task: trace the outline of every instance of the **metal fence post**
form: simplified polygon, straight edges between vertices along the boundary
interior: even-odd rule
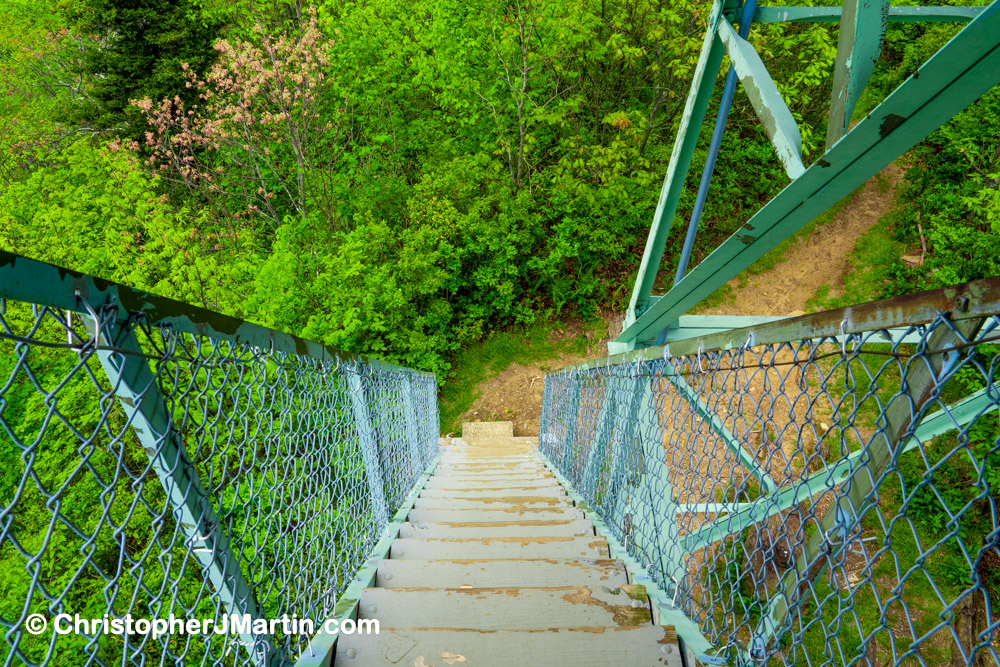
[[[878,500],[875,491],[882,475],[907,442],[901,440],[906,433],[917,428],[923,412],[948,369],[949,364],[958,359],[934,351],[974,340],[984,321],[981,317],[952,322],[943,319],[928,340],[927,348],[931,353],[924,357],[915,357],[903,373],[901,389],[884,414],[884,421],[867,446],[868,463],[854,469],[834,504],[827,510],[819,523],[819,528],[808,542],[793,566],[783,576],[764,616],[758,624],[750,645],[750,658],[763,660],[770,644],[781,632],[791,609],[799,602],[802,582],[816,579],[828,566],[832,566],[851,542],[851,536],[868,510]],[[925,359],[924,363],[914,363],[919,358]]]
[[[402,378],[403,389],[402,396],[407,445],[407,449],[410,456],[411,469],[409,479],[423,472],[422,458],[419,449],[420,439],[417,424],[417,417],[414,407],[413,395],[414,385],[413,376],[407,372]]]
[[[376,525],[379,530],[388,523],[388,509],[381,471],[381,466],[378,453],[378,439],[375,432],[369,409],[367,396],[361,374],[365,367],[359,363],[356,367],[347,371],[348,386],[359,440],[359,444]]]
[[[144,357],[144,352],[133,330],[114,319],[115,314],[108,311],[109,321],[81,317],[100,346],[114,347],[116,351],[98,350],[97,355],[125,413],[126,423],[131,426],[148,457],[173,507],[178,524],[191,536],[186,540],[189,550],[205,571],[206,577],[231,614],[248,615],[252,619],[263,618],[253,590],[240,568],[239,562],[199,475],[185,449],[182,437],[173,427],[170,411],[159,389],[157,377]],[[280,665],[287,661],[273,645],[269,634],[240,633],[241,642],[258,665]]]

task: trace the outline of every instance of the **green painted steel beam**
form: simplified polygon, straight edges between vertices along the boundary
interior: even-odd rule
[[[677,322],[668,332],[666,339],[668,343],[699,335],[703,335],[758,325],[781,320],[788,319],[788,316],[756,316],[734,315],[682,315]]]
[[[724,45],[739,79],[757,115],[765,129],[789,178],[793,180],[805,173],[805,167],[802,161],[802,141],[800,132],[791,112],[781,96],[774,82],[753,46],[739,35],[726,20],[719,22],[718,33]]]
[[[776,484],[767,472],[761,469],[753,454],[744,447],[740,440],[728,430],[716,412],[709,407],[698,393],[691,388],[681,375],[674,373],[672,368],[668,365],[665,375],[671,384],[699,416],[712,432],[722,439],[728,449],[737,456],[741,464],[766,490],[769,495],[777,489]]]
[[[839,200],[981,96],[1000,81],[1000,0],[995,0],[826,154],[767,204],[739,230],[623,331],[616,341],[636,347],[649,344],[661,330]]]
[[[971,21],[982,11],[983,7],[937,6],[923,6],[919,7],[889,7],[888,22],[962,22]],[[754,15],[754,23],[804,22],[839,22],[841,18],[841,7],[762,7],[758,6]]]
[[[842,340],[844,336],[869,332],[908,330],[912,327],[932,323],[943,313],[948,313],[953,321],[1000,314],[1000,278],[991,278],[795,317],[781,318],[737,329],[730,329],[687,338],[663,346],[652,346],[607,357],[571,364],[546,374],[555,375],[582,370],[676,357],[756,346],[819,339]]]
[[[814,496],[828,491],[843,483],[852,473],[867,452],[867,448],[863,448],[838,461],[832,468],[812,473],[805,479],[784,487],[773,497],[766,500],[752,503],[712,503],[680,505],[679,512],[729,512],[725,517],[719,517],[695,531],[684,536],[684,551],[693,552],[743,530]],[[990,387],[982,389],[948,406],[925,417],[914,431],[914,435],[900,449],[901,454],[912,450],[931,439],[951,430],[960,429],[982,415],[997,409],[996,401],[1000,385],[994,385],[991,392]]]
[[[135,434],[170,502],[172,513],[186,536],[187,555],[201,565],[205,581],[209,583],[228,614],[247,614],[254,619],[262,617],[253,586],[242,571],[241,560],[235,553],[224,523],[219,520],[213,501],[186,449],[183,437],[174,427],[166,400],[160,391],[158,377],[151,368],[134,331],[128,328],[108,308],[109,318],[100,322],[91,315],[82,317],[86,328],[104,346],[112,347],[121,352],[98,351],[97,355],[125,415],[125,422]],[[240,633],[240,641],[249,655],[251,664],[266,667],[287,664],[283,650],[275,647],[271,636],[246,630]]]
[[[416,500],[439,463],[442,453],[439,451],[418,479],[398,510],[383,531],[371,554],[359,570],[344,592],[338,599],[331,619],[337,619],[337,628],[346,619],[356,619],[358,605],[365,588],[373,587],[380,561],[387,558],[391,547]],[[308,647],[295,662],[295,667],[328,667],[332,665],[338,633],[326,632],[325,621],[319,624],[319,630],[311,639]]]
[[[0,250],[0,297],[22,302],[47,305],[83,314],[109,304],[118,306],[120,319],[129,314],[145,314],[151,323],[170,326],[176,332],[209,336],[215,339],[253,346],[263,349],[337,362],[362,362],[374,369],[396,372],[407,372],[422,377],[434,377],[433,373],[411,369],[375,359],[347,352],[242,320],[61,267],[33,260]],[[83,301],[74,296],[78,291]]]
[[[828,151],[847,131],[854,108],[876,66],[883,45],[889,9],[889,0],[844,0],[839,36],[826,146]]]
[[[723,20],[723,12],[735,8],[736,0],[715,0],[708,18],[708,28],[695,70],[655,212],[626,317],[626,323],[633,321],[647,307],[679,200],[689,172],[693,155],[721,65],[724,53],[724,49],[716,33],[718,25]]]

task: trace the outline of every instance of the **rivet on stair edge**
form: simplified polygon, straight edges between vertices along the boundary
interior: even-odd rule
[[[356,658],[357,654],[356,650],[353,648],[346,650],[345,656],[350,659],[352,659]]]

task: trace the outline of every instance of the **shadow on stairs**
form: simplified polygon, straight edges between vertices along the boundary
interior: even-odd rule
[[[536,455],[536,438],[513,437],[512,422],[465,423],[462,438],[443,443],[441,460],[410,511],[390,549],[389,558],[379,562],[374,588],[364,589],[358,609],[358,619],[379,619],[379,635],[343,635],[337,641],[336,666],[387,665],[422,667],[456,665],[683,665],[673,627],[652,625],[651,607],[643,586],[630,585],[623,562],[610,559],[608,546]]]

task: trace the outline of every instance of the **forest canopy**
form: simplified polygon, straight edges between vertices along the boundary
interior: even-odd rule
[[[628,297],[704,32],[708,3],[640,0],[374,0],[365,3],[246,0],[4,0],[0,4],[0,247],[298,334],[353,352],[369,354],[446,375],[453,353],[491,330],[571,313],[586,316],[603,309],[622,309]],[[894,262],[875,291],[879,297],[1000,273],[1000,95],[993,91],[909,154],[906,194],[893,220],[893,235],[910,242],[924,232],[928,260],[917,268]],[[697,262],[788,182],[745,96],[738,92],[693,258]],[[751,37],[802,129],[807,164],[821,155],[837,39],[836,24],[755,25]],[[953,24],[891,24],[881,63],[857,113],[869,110],[957,30]],[[670,276],[696,185],[688,182],[662,272]],[[699,169],[707,146],[708,125],[694,164]]]

